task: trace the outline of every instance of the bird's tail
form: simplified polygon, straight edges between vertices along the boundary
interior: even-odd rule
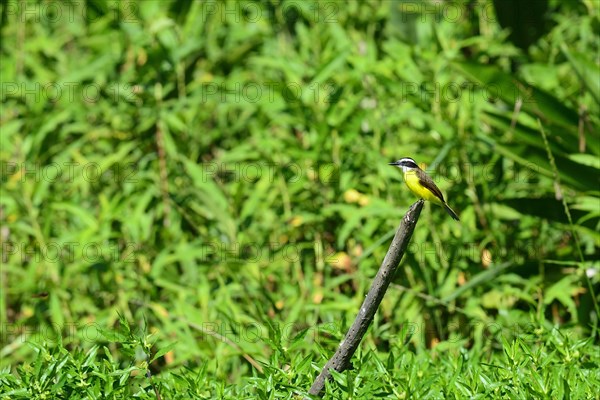
[[[444,202],[443,205],[448,214],[454,219],[454,220],[459,221],[459,218],[455,212]]]

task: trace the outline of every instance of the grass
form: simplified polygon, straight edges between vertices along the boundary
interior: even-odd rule
[[[600,256],[598,72],[598,5],[590,0],[569,4],[549,0],[544,18],[529,21],[536,28],[517,40],[509,33],[518,20],[497,18],[494,3],[364,2],[196,2],[156,1],[120,3],[97,1],[89,4],[36,2],[2,4],[2,82],[0,219],[2,248],[0,308],[0,393],[6,398],[161,398],[300,398],[345,335],[382,260],[399,220],[414,200],[388,162],[409,155],[425,166],[462,220],[457,224],[439,207],[426,205],[400,269],[348,371],[336,375],[326,388],[328,398],[594,398],[599,376],[598,300]]]
[[[488,337],[485,341],[501,343],[502,351],[482,352],[464,347],[463,339],[449,340],[432,351],[415,352],[400,344],[392,346],[384,355],[375,349],[361,351],[357,356],[353,369],[342,373],[333,372],[334,380],[328,384],[328,398],[363,398],[372,397],[395,398],[521,398],[525,396],[540,398],[589,398],[599,383],[597,371],[598,355],[597,348],[589,340],[575,340],[563,334],[561,328],[537,329],[529,332],[519,332],[517,339],[511,340],[503,333]],[[68,351],[62,347],[46,348],[34,345],[37,356],[32,363],[19,367],[18,371],[23,380],[7,372],[1,375],[5,397],[12,398],[94,398],[101,394],[106,398],[153,398],[157,390],[168,399],[201,398],[266,398],[277,397],[294,398],[300,394],[307,395],[305,383],[310,381],[315,371],[311,366],[311,356],[292,355],[294,345],[302,341],[302,337],[295,337],[288,349],[271,344],[272,354],[262,373],[245,376],[235,384],[224,385],[209,375],[207,364],[195,369],[185,368],[177,372],[169,372],[150,378],[146,376],[146,362],[136,366],[131,363],[118,367],[109,348],[97,344],[86,351]],[[135,348],[148,350],[148,344],[142,336],[120,337],[120,352],[135,360]]]

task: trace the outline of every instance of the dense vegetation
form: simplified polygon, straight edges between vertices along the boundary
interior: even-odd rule
[[[426,168],[462,219],[457,224],[440,207],[425,205],[409,249],[350,370],[335,375],[327,387],[327,398],[596,398],[600,380],[600,344],[598,328],[600,277],[600,138],[599,3],[594,0],[414,2],[404,1],[166,1],[120,2],[97,0],[88,2],[2,2],[2,77],[0,236],[2,251],[0,310],[0,394],[10,399],[75,398],[246,398],[300,398],[336,348],[354,318],[400,220],[415,198],[402,183],[401,172],[387,163],[409,155]]]

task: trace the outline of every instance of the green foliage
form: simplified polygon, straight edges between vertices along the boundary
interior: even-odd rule
[[[532,396],[544,399],[562,398],[587,399],[600,383],[597,371],[600,358],[597,348],[587,340],[575,340],[565,336],[557,329],[538,328],[530,332],[521,332],[518,339],[508,340],[502,333],[498,339],[502,342],[503,352],[484,354],[464,348],[459,341],[449,341],[430,352],[414,353],[405,346],[394,346],[384,355],[372,350],[358,354],[351,370],[341,373],[333,372],[333,380],[326,385],[326,396],[333,399],[360,398],[488,398],[520,398]],[[17,368],[22,379],[6,371],[0,372],[0,380],[5,398],[18,399],[64,398],[73,399],[96,398],[134,398],[151,399],[158,390],[163,398],[180,399],[296,398],[300,395],[307,396],[305,385],[316,372],[311,367],[311,357],[302,357],[293,347],[303,339],[303,334],[293,338],[289,349],[265,342],[273,351],[263,373],[242,378],[238,384],[224,386],[208,375],[206,365],[194,370],[187,368],[153,377],[145,371],[147,364],[120,368],[107,346],[94,346],[85,353],[81,351],[69,352],[62,347],[51,350],[33,345],[37,355],[33,362]],[[130,339],[119,343],[124,345],[121,352],[134,360],[134,354],[127,351],[127,347],[143,348],[147,341],[144,336],[132,333],[124,320],[123,329],[119,334]],[[274,329],[271,334],[277,336],[278,332]]]
[[[302,396],[345,334],[361,303],[402,214],[414,200],[388,162],[409,155],[424,164],[462,220],[457,224],[438,207],[426,205],[399,272],[349,370],[335,376],[326,388],[330,398],[589,398],[598,384],[600,259],[600,96],[598,55],[598,2],[542,1],[534,32],[509,31],[524,14],[495,16],[494,2],[319,1],[172,1],[118,2],[60,2],[2,2],[2,115],[0,119],[0,210],[2,254],[0,305],[0,388],[3,398],[156,398],[156,391],[164,398],[295,398]]]

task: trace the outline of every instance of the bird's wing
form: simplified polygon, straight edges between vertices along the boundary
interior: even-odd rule
[[[443,195],[439,188],[437,187],[433,181],[424,171],[420,170],[419,169],[418,174],[419,183],[428,189],[435,195],[443,202],[445,202]]]

